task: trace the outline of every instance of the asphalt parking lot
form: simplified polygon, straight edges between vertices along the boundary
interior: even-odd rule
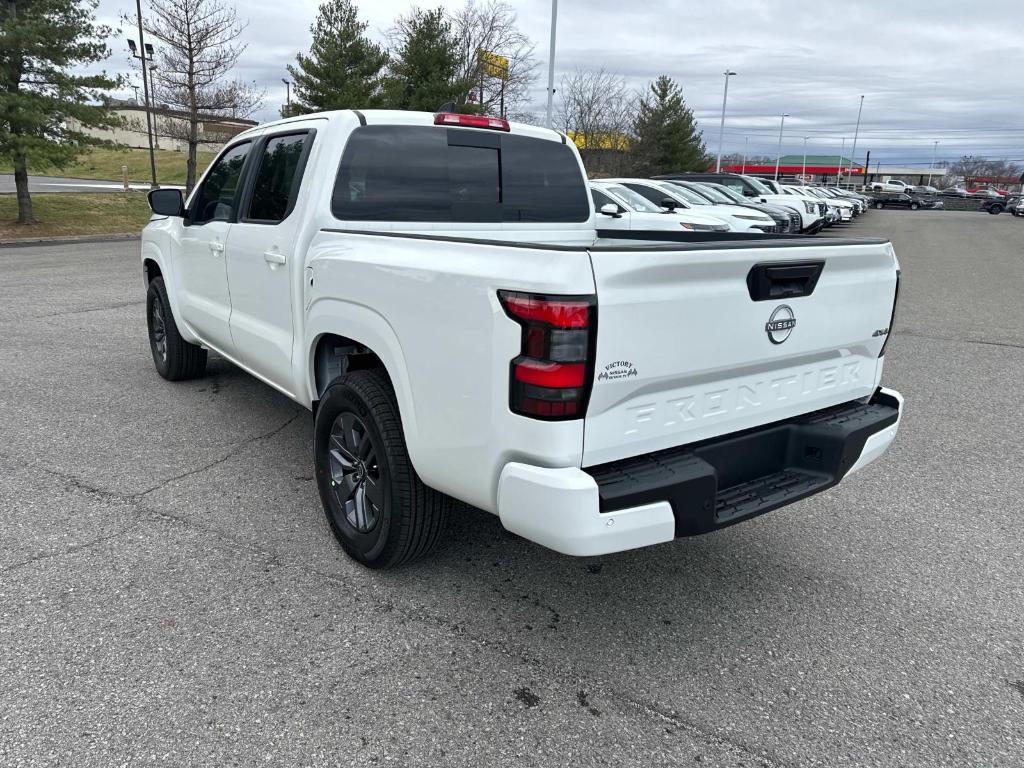
[[[1020,766],[1024,761],[1024,408],[1024,222],[1007,215],[872,211],[843,233],[891,237],[904,270],[903,292],[884,379],[908,399],[901,435],[886,458],[822,495],[716,534],[594,560],[571,560],[504,533],[495,518],[468,509],[453,522],[449,545],[432,560],[390,573],[368,572],[345,558],[329,533],[311,476],[311,418],[290,401],[218,359],[204,380],[171,385],[156,376],[148,348],[136,241],[0,249],[0,766],[28,765],[389,765]]]

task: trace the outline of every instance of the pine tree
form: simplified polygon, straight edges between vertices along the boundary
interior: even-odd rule
[[[433,112],[447,102],[463,103],[472,83],[469,79],[460,76],[460,58],[458,41],[443,10],[439,8],[428,11],[415,9],[411,15],[400,20],[394,33],[396,47],[385,89],[388,106],[392,108]]]
[[[633,125],[635,140],[632,150],[636,166],[636,172],[643,175],[653,175],[661,173],[692,170],[705,170],[708,165],[708,157],[701,133],[698,129],[692,112],[685,104],[680,86],[668,76],[662,75],[649,87],[649,94],[640,99],[637,115]]]
[[[117,119],[102,102],[103,91],[116,87],[119,81],[104,74],[74,74],[72,70],[107,59],[110,52],[104,40],[112,31],[95,23],[96,0],[8,0],[6,9],[0,12],[0,156],[14,166],[19,224],[35,224],[28,184],[27,166],[61,168],[93,145],[108,143],[84,133],[82,128],[109,127],[117,124]]]
[[[364,33],[369,23],[359,21],[356,9],[351,0],[327,0],[320,7],[315,23],[311,27],[313,39],[308,57],[300,53],[296,58],[297,64],[287,66],[295,85],[295,100],[290,108],[293,114],[348,108],[371,108],[380,105],[382,70],[388,60],[388,54],[384,49],[368,40]]]

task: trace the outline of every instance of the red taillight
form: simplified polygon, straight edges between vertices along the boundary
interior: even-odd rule
[[[478,115],[450,113],[437,113],[434,118],[434,125],[443,125],[489,129],[510,132],[510,124],[504,119]]]
[[[531,417],[552,420],[578,418],[584,416],[593,376],[592,348],[596,324],[596,303],[592,296],[552,296],[499,291],[499,299],[507,314],[522,326],[521,354],[511,361],[510,407],[513,412]]]

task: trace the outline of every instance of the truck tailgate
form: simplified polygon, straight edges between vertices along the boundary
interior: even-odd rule
[[[871,395],[880,374],[878,357],[891,321],[898,267],[891,246],[885,241],[769,241],[752,243],[702,243],[668,249],[611,247],[591,249],[598,305],[596,361],[593,388],[586,415],[583,466],[592,466],[744,430]]]

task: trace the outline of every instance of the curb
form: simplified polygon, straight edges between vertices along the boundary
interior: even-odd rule
[[[66,236],[27,238],[0,241],[0,249],[4,248],[34,246],[63,245],[86,243],[112,242],[136,240],[141,237],[141,233],[114,233],[109,234],[74,236]]]

